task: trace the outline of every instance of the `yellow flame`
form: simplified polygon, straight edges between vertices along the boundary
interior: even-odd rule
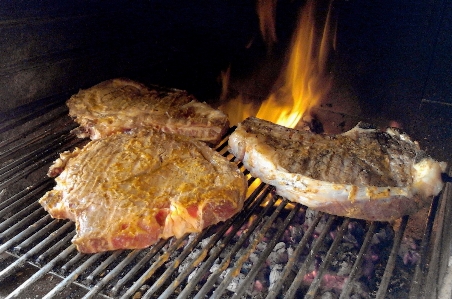
[[[327,95],[332,85],[332,79],[327,70],[327,62],[331,50],[335,48],[336,36],[336,25],[332,16],[332,0],[329,1],[327,14],[322,22],[319,12],[318,1],[308,0],[306,4],[301,11],[298,21],[298,25],[293,36],[290,50],[286,64],[272,90],[274,90],[262,104],[256,106],[246,102],[243,95],[239,95],[219,107],[228,114],[233,125],[252,115],[288,127],[295,127],[303,116],[313,107]],[[258,9],[259,15],[263,11],[267,11],[266,15],[260,16],[262,34],[274,31],[274,24],[268,19],[274,18],[274,14],[276,2],[269,0],[260,0],[260,6],[265,8]],[[269,4],[273,5],[273,10],[268,9]],[[227,87],[227,83],[223,88]]]
[[[315,0],[308,0],[300,15],[299,22],[293,41],[287,65],[281,79],[282,85],[263,102],[256,116],[288,127],[295,127],[303,116],[306,113],[322,99],[329,91],[331,87],[332,81],[326,70],[328,56],[330,50],[334,48],[336,29],[332,28],[331,3],[330,3],[324,26],[322,31],[317,30],[318,22],[316,16],[316,11]]]

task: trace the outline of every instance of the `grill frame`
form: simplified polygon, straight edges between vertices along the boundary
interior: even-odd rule
[[[226,222],[207,229],[201,233],[188,235],[178,240],[163,240],[148,249],[140,250],[127,250],[87,255],[79,254],[70,241],[75,232],[73,223],[51,219],[36,201],[53,186],[53,180],[45,176],[46,170],[62,151],[83,145],[86,141],[78,139],[69,132],[77,125],[69,118],[64,102],[68,95],[61,95],[32,103],[2,115],[0,126],[0,218],[0,281],[15,282],[24,267],[32,269],[33,274],[15,289],[6,294],[6,298],[21,297],[34,287],[44,286],[44,277],[53,277],[61,282],[55,283],[50,280],[50,288],[43,287],[43,298],[59,297],[61,292],[69,292],[71,296],[89,298],[129,298],[141,293],[142,298],[201,298],[207,296],[216,298],[227,297],[239,298],[246,295],[248,284],[252,283],[287,227],[300,211],[305,212],[306,208],[298,204],[290,204],[284,199],[273,194],[271,186],[260,184],[248,198],[243,211]],[[433,298],[437,296],[447,269],[451,238],[445,231],[451,222],[451,185],[447,183],[442,195],[434,199],[426,220],[420,247],[420,258],[414,269],[411,284],[407,290],[410,298]],[[334,258],[335,248],[340,242],[352,219],[318,213],[288,260],[286,265],[287,269],[278,287],[287,282],[288,275],[299,261],[301,253],[309,245],[311,250],[284,296],[289,298],[300,295],[297,291],[315,259],[330,231],[323,228],[313,243],[312,234],[319,222],[326,221],[326,227],[333,225],[340,227],[318,269],[318,273],[305,293],[303,298],[315,298],[323,277]],[[251,250],[259,245],[259,241],[278,219],[282,219],[287,214],[274,237],[267,245],[258,261],[234,293],[227,290],[237,271],[241,271],[246,260],[238,255],[245,243]],[[385,264],[374,298],[388,298],[399,249],[410,217],[403,217],[390,247],[391,252]],[[364,257],[377,228],[383,224],[372,222],[366,225],[365,243],[360,249],[340,298],[348,298],[353,287],[353,279],[358,279]],[[185,270],[180,270],[181,265],[202,241],[207,239],[205,248]],[[210,270],[214,262],[224,251],[227,247],[229,251],[217,271],[212,271],[201,287],[197,284]],[[233,162],[234,157],[227,152],[227,139],[233,128],[216,149]],[[248,224],[247,230],[232,245],[231,240],[244,224]],[[249,179],[249,185],[256,181],[239,165]],[[268,298],[278,298],[281,294],[271,291]],[[230,264],[234,264],[235,269],[224,272]],[[192,274],[190,282],[185,281]]]

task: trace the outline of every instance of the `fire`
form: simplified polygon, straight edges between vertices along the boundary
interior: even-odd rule
[[[272,89],[274,91],[257,108],[251,103],[247,103],[243,95],[239,95],[220,107],[230,116],[231,124],[235,124],[252,115],[282,125],[293,128],[297,125],[304,115],[309,116],[310,109],[317,105],[330,91],[332,84],[332,76],[328,75],[327,64],[330,51],[335,48],[336,36],[336,24],[332,16],[332,0],[328,6],[328,10],[322,21],[320,8],[316,5],[320,1],[308,0],[306,4],[301,11],[285,66],[278,79]],[[267,28],[274,23],[267,20],[272,14],[267,13],[266,15],[260,15],[262,33],[265,39],[276,40],[276,34],[274,30]],[[262,7],[268,7],[269,3],[277,4],[273,1],[260,1]],[[265,9],[258,9],[258,12],[269,11]],[[226,77],[223,73],[223,83]]]

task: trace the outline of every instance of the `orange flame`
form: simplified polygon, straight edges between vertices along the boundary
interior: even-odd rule
[[[319,9],[316,5],[318,1],[308,0],[301,12],[297,28],[293,37],[290,51],[286,65],[273,87],[273,91],[257,110],[252,104],[244,104],[243,94],[219,107],[230,115],[232,125],[251,115],[282,125],[293,128],[297,125],[304,115],[308,114],[311,108],[318,104],[330,91],[332,84],[332,78],[327,71],[327,61],[331,50],[335,48],[336,38],[336,24],[332,16],[332,1],[329,2],[327,13],[323,21],[319,20]]]

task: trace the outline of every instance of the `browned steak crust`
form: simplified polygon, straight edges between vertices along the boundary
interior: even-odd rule
[[[312,208],[339,215],[374,220],[392,220],[407,214],[413,213],[431,202],[431,198],[439,193],[443,186],[441,173],[445,171],[446,163],[436,161],[420,150],[418,143],[411,140],[409,136],[397,129],[391,128],[383,132],[361,123],[348,132],[338,135],[315,134],[311,132],[291,129],[256,118],[250,117],[239,124],[228,140],[231,151],[255,177],[275,186],[279,194],[291,200],[302,203]]]

